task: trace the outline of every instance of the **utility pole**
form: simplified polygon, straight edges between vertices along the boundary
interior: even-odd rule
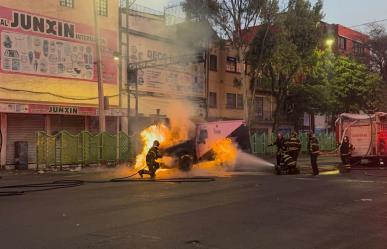
[[[127,107],[127,113],[128,119],[127,117],[128,136],[130,133],[130,126],[131,102],[131,98],[130,94],[131,94],[130,90],[128,70],[128,66],[130,62],[130,57],[129,48],[130,50],[129,43],[129,18],[130,4],[130,0],[126,0],[126,6],[125,10],[126,20],[125,24],[126,44],[126,50],[125,48],[126,53],[125,58],[126,56],[126,82],[128,94],[127,97],[128,106]]]
[[[99,131],[101,132],[105,132],[106,130],[105,113],[104,101],[103,80],[102,74],[103,74],[102,70],[101,53],[101,48],[100,33],[98,17],[98,10],[96,4],[96,0],[93,0],[94,17],[94,21],[96,40],[96,58],[97,56],[96,63],[97,67],[98,85],[98,90],[99,112]]]

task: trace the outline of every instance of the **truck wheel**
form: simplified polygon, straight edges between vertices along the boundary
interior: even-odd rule
[[[192,167],[193,163],[193,158],[189,154],[185,154],[179,157],[179,169],[183,171],[190,171]]]

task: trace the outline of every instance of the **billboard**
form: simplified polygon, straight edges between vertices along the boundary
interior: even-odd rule
[[[73,23],[68,21],[58,19],[7,8],[0,6],[0,73],[7,73],[33,75],[90,81],[97,81],[96,64],[96,48],[95,44],[94,27],[89,25]],[[104,83],[117,84],[117,67],[113,57],[113,52],[117,50],[117,39],[115,31],[101,30],[102,44],[102,50],[103,78]]]
[[[139,70],[137,75],[138,89],[141,91],[155,93],[159,93],[172,96],[180,96],[205,97],[205,77],[204,64],[202,63],[195,64],[187,63],[177,64],[167,65]],[[165,58],[193,53],[189,49],[181,50],[172,42],[166,42],[155,40],[145,39],[137,37],[130,37],[132,44],[129,51],[130,62],[146,61],[151,60],[162,60]],[[135,86],[131,86],[133,91],[134,87]]]

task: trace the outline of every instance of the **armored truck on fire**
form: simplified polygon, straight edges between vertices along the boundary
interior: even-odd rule
[[[201,123],[197,124],[196,127],[195,137],[178,144],[170,147],[163,150],[163,154],[166,155],[172,156],[178,159],[178,168],[184,171],[189,171],[194,163],[204,160],[210,160],[214,159],[214,155],[212,147],[217,141],[227,138],[230,138],[242,151],[249,152],[251,148],[248,130],[244,120],[232,120],[230,121],[220,121]]]

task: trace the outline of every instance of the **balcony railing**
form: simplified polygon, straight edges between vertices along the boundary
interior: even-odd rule
[[[256,114],[253,120],[256,122],[273,122],[274,120],[274,112],[268,111],[263,111],[256,113]],[[288,114],[281,114],[279,120],[281,123],[285,123],[290,122],[290,120],[288,116]]]

